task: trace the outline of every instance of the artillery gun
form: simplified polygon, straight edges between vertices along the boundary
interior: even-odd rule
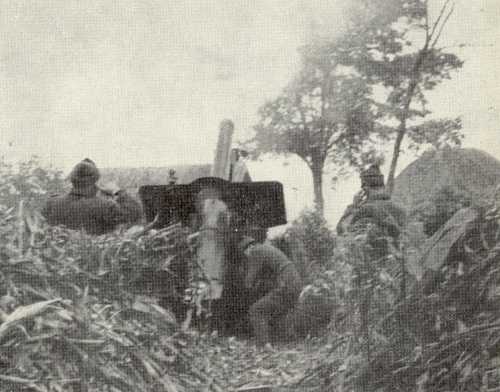
[[[203,175],[197,178],[191,178],[189,184],[179,180],[175,172],[171,171],[168,183],[161,185],[144,185],[139,188],[139,195],[143,205],[146,221],[156,229],[161,229],[179,222],[198,234],[198,245],[196,253],[197,264],[202,270],[208,284],[208,291],[206,298],[219,304],[220,309],[226,309],[225,316],[220,314],[216,317],[228,318],[228,308],[243,313],[248,302],[247,294],[241,290],[237,281],[239,276],[235,271],[234,254],[227,250],[230,234],[235,232],[257,234],[266,233],[269,228],[287,223],[282,184],[274,181],[258,182],[252,181],[242,157],[242,150],[230,149],[234,127],[232,121],[226,120],[221,123],[215,157],[209,176]]]

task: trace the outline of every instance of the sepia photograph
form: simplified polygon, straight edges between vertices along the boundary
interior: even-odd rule
[[[0,392],[500,392],[500,0],[0,0]]]

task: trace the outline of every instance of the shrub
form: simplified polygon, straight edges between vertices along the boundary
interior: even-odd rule
[[[280,238],[275,239],[275,243],[281,248],[286,248],[285,253],[295,254],[297,258],[300,258],[299,262],[302,263],[302,269],[305,274],[309,275],[315,267],[328,267],[329,262],[331,262],[335,246],[335,237],[321,213],[313,209],[307,209],[302,212],[300,216],[296,219]]]
[[[176,264],[189,265],[192,255],[187,231],[179,227],[171,227],[138,237],[131,232],[118,232],[96,237],[58,227],[48,227],[34,210],[38,209],[49,193],[65,191],[62,172],[38,167],[38,160],[34,159],[15,167],[0,161],[0,390],[129,391],[168,391],[189,389],[200,390],[207,381],[202,373],[194,367],[188,343],[193,335],[182,331],[171,313],[157,304],[160,297],[183,302],[181,280],[171,274]],[[16,210],[22,200],[24,208]]]
[[[16,208],[22,199],[26,207],[33,209],[40,209],[43,203],[50,194],[62,192],[65,188],[65,183],[62,171],[42,167],[38,158],[34,157],[28,161],[15,166],[0,159],[0,204],[9,208]]]
[[[336,239],[322,215],[317,210],[305,210],[281,236],[273,239],[273,243],[291,258],[296,264],[304,279],[305,285],[297,305],[287,316],[282,327],[289,339],[312,334],[315,335],[323,331],[333,316],[339,312],[339,306],[338,298],[343,296],[349,281],[350,268],[342,260],[334,256],[335,243]]]
[[[191,366],[184,358],[187,335],[182,334],[172,314],[158,305],[157,297],[175,297],[177,278],[159,280],[163,274],[170,274],[172,265],[181,257],[183,264],[189,263],[190,254],[186,232],[180,228],[170,228],[152,232],[139,238],[130,237],[127,233],[115,233],[97,237],[56,227],[50,227],[25,208],[21,214],[0,206],[0,344],[1,390],[21,390],[20,383],[28,385],[30,390],[105,391],[161,391],[176,390],[174,385],[182,386],[182,374],[177,370]],[[155,279],[147,279],[148,285],[143,284],[143,277],[149,270]],[[182,339],[184,348],[176,343]]]

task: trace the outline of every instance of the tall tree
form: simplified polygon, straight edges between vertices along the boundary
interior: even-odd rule
[[[423,144],[429,143],[439,146],[443,144],[460,144],[461,136],[461,123],[459,118],[424,121],[424,119],[430,112],[427,108],[426,92],[433,89],[445,79],[449,79],[452,71],[462,67],[462,61],[455,55],[439,45],[441,37],[454,10],[454,2],[450,0],[443,0],[437,16],[431,21],[429,15],[429,7],[428,0],[353,0],[353,18],[348,34],[344,35],[341,44],[336,40],[329,50],[334,60],[346,65],[355,66],[361,74],[366,76],[372,84],[383,86],[386,94],[385,116],[396,123],[393,129],[394,143],[387,184],[388,191],[392,193],[397,164],[405,137],[409,138],[410,147],[417,147]]]
[[[277,98],[264,104],[259,111],[260,120],[255,127],[255,136],[248,143],[250,149],[256,156],[267,153],[278,154],[295,154],[303,160],[311,171],[314,189],[315,204],[322,213],[324,208],[323,185],[323,175],[327,164],[332,163],[338,176],[349,166],[357,166],[369,152],[370,136],[374,130],[373,104],[369,97],[370,88],[364,79],[353,73],[348,72],[330,61],[316,45],[309,45],[302,49],[303,66],[296,78],[287,86]]]

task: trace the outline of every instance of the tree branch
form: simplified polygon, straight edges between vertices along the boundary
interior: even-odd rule
[[[440,22],[444,15],[447,8],[451,1],[452,0],[446,0],[442,7],[438,16],[438,17],[433,25],[432,30],[428,37],[430,42],[432,40],[435,32],[438,27]],[[427,11],[428,13],[428,9],[427,7]]]
[[[429,32],[429,23],[428,6],[428,0],[426,0],[425,3],[425,9],[426,7],[425,16],[425,26],[426,40],[424,41],[428,42],[429,40],[430,35]]]
[[[312,163],[306,158],[308,157],[302,156],[303,155],[297,153],[296,151],[295,153],[296,155],[305,162],[308,167],[312,170]]]
[[[455,2],[451,7],[449,12],[448,13],[441,26],[439,31],[432,44],[431,43],[431,48],[434,48],[436,45],[449,19],[454,11],[455,6]]]

